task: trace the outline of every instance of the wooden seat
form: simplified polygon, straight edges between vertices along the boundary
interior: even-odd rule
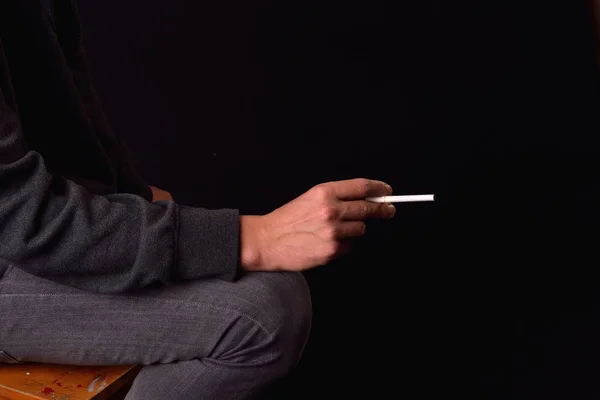
[[[41,399],[64,400],[101,400],[122,398],[141,368],[137,366],[90,367],[31,363],[32,364],[0,364],[0,400],[22,400]]]

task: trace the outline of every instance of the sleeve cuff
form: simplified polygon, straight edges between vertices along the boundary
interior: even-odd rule
[[[234,281],[237,277],[239,261],[239,211],[231,209],[209,210],[179,205],[178,224],[175,242],[177,256],[175,266],[175,279],[184,280],[207,278],[215,278],[230,281]]]

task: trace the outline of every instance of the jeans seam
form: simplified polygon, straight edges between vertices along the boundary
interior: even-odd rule
[[[230,312],[243,317],[255,324],[269,337],[272,335],[261,323],[254,318],[238,310],[231,309],[217,305],[187,300],[183,300],[163,298],[131,296],[106,295],[96,294],[99,298],[135,300],[145,301],[150,300],[174,304],[190,304],[202,308],[207,308]],[[65,297],[88,297],[90,294],[0,294],[0,298],[11,297],[52,297],[56,298]]]

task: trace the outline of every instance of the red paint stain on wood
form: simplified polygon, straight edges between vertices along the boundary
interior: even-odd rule
[[[62,374],[56,379],[51,383],[55,384],[56,383],[67,375],[66,371],[65,373]]]
[[[60,382],[55,383],[60,387],[62,387],[62,383]]]
[[[42,392],[44,395],[48,395],[54,393],[54,390],[53,389],[48,387],[44,387],[44,390],[43,388]]]
[[[83,387],[83,385],[79,384],[76,386],[79,388]]]

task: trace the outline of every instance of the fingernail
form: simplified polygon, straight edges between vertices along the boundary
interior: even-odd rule
[[[387,210],[390,217],[394,216],[396,211],[396,209],[394,205],[392,204],[387,204]]]
[[[385,185],[388,192],[389,195],[390,193],[390,196],[393,192],[393,191],[392,187],[388,184]]]

